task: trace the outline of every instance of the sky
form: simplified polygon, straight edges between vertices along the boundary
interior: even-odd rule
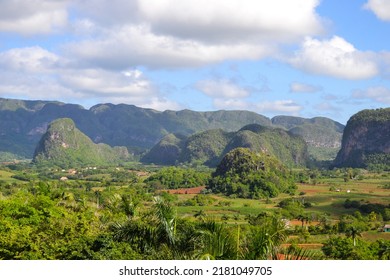
[[[189,109],[199,111],[232,110],[249,110],[266,116],[287,115],[309,118],[320,116],[327,117],[345,124],[351,116],[361,110],[390,107],[390,0],[95,0],[0,0],[0,97],[30,100],[54,100],[82,105],[87,108],[99,103],[129,104],[161,111]]]

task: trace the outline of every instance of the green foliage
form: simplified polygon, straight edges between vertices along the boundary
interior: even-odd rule
[[[241,148],[237,148],[228,153],[222,160],[213,174],[208,187],[215,193],[222,193],[226,195],[236,195],[239,197],[248,198],[275,197],[280,193],[291,193],[295,191],[296,187],[289,172],[278,160],[271,156],[265,154],[252,152],[248,149]]]
[[[112,148],[104,144],[95,144],[85,135],[76,128],[74,122],[70,119],[58,119],[50,124],[47,131],[40,140],[35,152],[33,161],[38,164],[43,165],[55,165],[64,168],[79,166],[96,165],[103,165],[107,164],[118,163],[120,159],[124,159],[128,156],[127,149],[123,147],[118,147]]]
[[[354,246],[353,241],[349,238],[337,236],[338,237],[332,237],[327,240],[323,245],[322,250],[326,257],[331,259],[348,260],[353,260],[372,259],[372,256],[367,252],[367,248],[366,244],[361,243],[360,246]]]
[[[207,181],[209,177],[209,174],[204,172],[198,172],[193,169],[187,169],[176,167],[166,167],[161,169],[156,173],[147,178],[144,182],[150,186],[160,188],[170,189],[187,188],[202,186],[204,186]]]

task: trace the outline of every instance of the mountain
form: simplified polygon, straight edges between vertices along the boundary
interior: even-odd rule
[[[309,150],[315,158],[321,159],[322,155],[316,155],[318,149],[324,149],[326,153],[331,153],[325,157],[331,157],[335,150],[341,143],[341,133],[343,126],[329,119],[323,118],[306,119],[302,118],[282,116],[271,119],[253,112],[245,111],[227,111],[223,110],[210,112],[199,112],[188,110],[174,111],[168,110],[162,112],[150,109],[141,108],[131,105],[98,104],[88,109],[76,104],[70,104],[54,101],[29,101],[0,98],[0,160],[13,158],[32,158],[36,146],[48,127],[49,123],[59,118],[71,118],[79,129],[96,143],[103,143],[113,146],[126,146],[131,154],[139,155],[146,150],[150,149],[167,135],[172,134],[186,136],[205,131],[221,129],[226,132],[233,132],[249,124],[257,124],[268,127],[274,126],[288,130],[293,133],[302,136],[309,145]]]
[[[188,137],[180,139],[172,135],[163,139],[150,150],[140,161],[147,163],[165,164],[166,160],[172,163],[189,163],[204,164],[211,167],[215,167],[225,155],[235,148],[247,148],[252,151],[265,153],[274,156],[289,166],[302,166],[306,164],[308,158],[306,142],[301,137],[279,128],[271,128],[255,124],[245,126],[236,132],[227,132],[221,129],[211,130],[195,134]],[[167,155],[168,150],[173,151]]]
[[[182,135],[177,135],[172,133],[167,135],[156,145],[145,155],[142,159],[144,163],[157,163],[163,165],[175,165],[180,157],[183,149],[183,145],[186,137]]]
[[[97,165],[117,163],[128,158],[128,153],[126,147],[116,147],[112,148],[104,143],[96,144],[89,138],[79,130],[77,129],[73,120],[66,118],[58,119],[49,124],[48,129],[39,142],[34,153],[33,162],[40,164],[47,163],[59,166],[63,168],[75,166]]]
[[[385,109],[367,110],[361,111],[351,117],[347,123],[342,140],[342,146],[334,162],[335,166],[342,167],[361,167],[380,166],[386,168],[390,168],[390,108]]]
[[[307,119],[298,117],[286,116],[277,116],[271,119],[273,126],[280,127],[285,129],[296,135],[302,136],[304,138],[308,145],[309,152],[313,159],[318,160],[333,160],[336,156],[341,146],[341,142],[344,128],[345,126],[328,118],[318,117]]]
[[[171,133],[180,134],[187,136],[197,132],[218,128],[230,131],[236,130],[248,123],[256,123],[266,125],[272,124],[269,119],[256,113],[245,111],[230,111],[198,112],[189,110],[160,112],[155,110],[141,108],[131,105],[121,104],[117,105],[109,104],[100,104],[92,107],[88,110],[79,105],[48,101],[28,101],[0,98],[0,153],[12,154],[26,158],[32,158],[35,148],[41,137],[45,132],[49,123],[59,118],[71,118],[79,129],[96,143],[105,143],[111,146],[125,146],[131,151],[148,150],[165,136]]]

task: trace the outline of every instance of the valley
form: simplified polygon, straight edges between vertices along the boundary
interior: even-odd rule
[[[241,111],[195,112],[189,110],[160,112],[128,105],[99,104],[87,110],[77,105],[55,102],[0,99],[1,132],[0,151],[2,159],[0,170],[0,259],[265,259],[360,259],[379,260],[390,259],[390,233],[384,231],[390,223],[390,188],[389,137],[390,109],[364,110],[351,117],[346,126],[325,118],[304,119],[296,117],[278,116],[271,119],[251,112]]]

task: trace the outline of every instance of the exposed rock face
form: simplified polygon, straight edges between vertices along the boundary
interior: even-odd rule
[[[37,163],[48,163],[63,167],[88,165],[90,164],[94,165],[115,163],[125,159],[129,156],[126,147],[116,147],[112,148],[105,144],[94,144],[91,139],[77,129],[73,120],[66,118],[53,121],[48,127],[47,131],[42,137],[36,148],[33,161]]]
[[[321,117],[316,117],[311,119],[307,119],[298,117],[286,116],[277,116],[271,119],[274,126],[279,126],[284,128],[288,130],[293,134],[302,136],[305,140],[309,146],[319,148],[319,147],[326,148],[341,148],[341,141],[344,128],[344,125],[327,118]]]
[[[386,165],[390,166],[390,108],[385,108],[387,109],[364,110],[356,114],[350,118],[344,131],[341,150],[339,152],[335,161],[335,166],[344,167],[366,167],[370,165]]]

